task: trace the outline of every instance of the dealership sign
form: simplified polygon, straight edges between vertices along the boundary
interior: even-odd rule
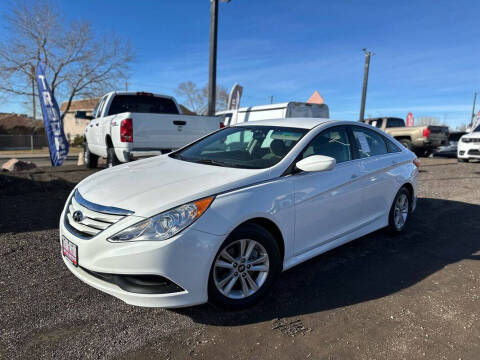
[[[45,71],[41,63],[37,67],[36,75],[40,100],[47,138],[48,139],[50,156],[52,166],[61,166],[66,158],[69,150],[68,142],[64,133],[63,126],[58,105],[50,90],[45,78]]]
[[[409,112],[406,119],[406,126],[409,127],[413,127],[414,125],[414,117],[412,113],[410,112]]]

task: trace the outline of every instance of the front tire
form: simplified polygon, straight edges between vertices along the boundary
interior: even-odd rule
[[[113,147],[111,147],[107,149],[107,159],[106,164],[107,162],[107,167],[110,168],[112,167],[120,164],[120,162],[117,157],[115,153],[115,151]]]
[[[390,210],[389,217],[389,229],[394,233],[400,233],[404,231],[406,227],[409,216],[411,212],[411,201],[412,197],[409,191],[403,186],[396,195]]]
[[[98,156],[94,154],[91,153],[88,147],[88,144],[85,140],[84,145],[84,162],[86,167],[90,169],[93,169],[97,167],[98,165]]]
[[[246,224],[235,230],[225,241],[220,248],[211,267],[208,287],[209,301],[220,307],[232,310],[239,310],[249,307],[261,299],[269,289],[281,270],[281,255],[276,241],[272,234],[262,227],[254,224]]]
[[[458,158],[457,157],[457,161],[460,162],[464,163],[470,161],[468,159]]]

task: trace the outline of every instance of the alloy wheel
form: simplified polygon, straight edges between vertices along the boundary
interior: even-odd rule
[[[406,194],[402,193],[397,199],[395,204],[394,213],[394,222],[395,226],[397,229],[401,229],[405,224],[408,216],[409,210],[409,202],[408,198]]]
[[[215,261],[213,271],[213,277],[216,288],[226,297],[232,299],[242,299],[252,295],[260,289],[267,279],[270,267],[268,254],[264,247],[257,241],[250,239],[241,239],[231,243],[219,252]]]

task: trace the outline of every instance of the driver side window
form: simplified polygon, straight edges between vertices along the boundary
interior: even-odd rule
[[[326,130],[317,136],[307,147],[303,152],[301,156],[302,159],[314,155],[322,155],[334,158],[338,164],[339,163],[352,160],[351,147],[347,131],[345,127],[334,127]]]

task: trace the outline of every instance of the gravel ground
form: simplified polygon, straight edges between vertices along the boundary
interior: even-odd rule
[[[0,174],[0,359],[53,358],[188,359],[192,358],[223,359],[479,359],[480,348],[480,163],[459,164],[450,159],[422,159],[418,207],[404,235],[393,237],[383,231],[378,231],[309,261],[282,274],[270,295],[261,303],[245,311],[229,313],[206,305],[179,310],[148,309],[129,306],[84,284],[68,272],[60,258],[57,226],[61,209],[69,192],[77,182],[92,172],[68,166],[58,170],[42,169],[11,175]]]

